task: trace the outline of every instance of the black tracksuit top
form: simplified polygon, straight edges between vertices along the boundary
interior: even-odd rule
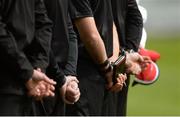
[[[47,11],[49,17],[53,22],[53,33],[52,37],[51,46],[54,56],[60,68],[61,68],[65,75],[76,75],[77,56],[78,52],[77,47],[77,40],[76,33],[74,32],[70,17],[69,18],[68,9],[68,0],[44,0]]]
[[[136,51],[138,50],[142,34],[143,23],[141,14],[139,10],[137,5],[136,0],[111,0],[112,4],[112,9],[113,13],[114,21],[115,22],[121,46],[122,47],[126,49],[132,49]]]
[[[107,52],[108,57],[112,56],[113,48],[113,36],[112,34],[113,18],[111,6],[111,1],[109,0],[69,0],[70,12],[71,17],[73,20],[76,19],[86,17],[94,17],[97,29],[102,38],[106,49],[106,54]],[[82,58],[89,59],[90,57],[84,46],[84,44],[79,40],[78,44],[79,50],[79,58]]]
[[[41,0],[0,0],[0,93],[7,93],[24,94],[24,85],[27,80],[29,80],[32,75],[34,68],[39,67],[44,71],[48,67],[49,55],[51,36],[51,31],[52,23],[47,16],[43,1]]]

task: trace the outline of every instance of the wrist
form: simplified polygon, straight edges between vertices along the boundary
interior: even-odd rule
[[[101,73],[105,74],[106,73],[112,70],[113,69],[110,61],[108,59],[106,60],[102,63],[98,65],[98,67]]]
[[[129,53],[133,53],[136,52],[132,49],[127,49],[126,52]]]
[[[136,52],[132,49],[128,49],[124,50],[124,51],[126,55],[126,59],[125,64],[126,68],[132,67],[130,66],[132,65],[129,59],[129,54]]]

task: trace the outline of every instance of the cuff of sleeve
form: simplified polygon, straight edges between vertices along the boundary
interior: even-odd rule
[[[73,76],[77,76],[76,72],[65,70],[64,69],[64,73],[66,76],[70,76],[68,75]]]
[[[48,65],[48,63],[44,61],[37,61],[33,63],[32,63],[34,68],[41,68],[41,69],[44,74]]]
[[[57,84],[56,85],[57,89],[61,88],[65,83],[66,82],[66,78],[63,74],[63,76],[58,76],[56,80]]]
[[[132,49],[127,49],[126,52],[130,53],[134,53],[135,51]]]
[[[135,52],[139,51],[138,50],[138,48],[128,47],[125,49],[126,51],[133,50]]]
[[[26,70],[22,72],[21,71],[21,76],[19,77],[21,77],[24,84],[30,79],[32,78],[33,73],[33,69],[29,69],[31,70]]]

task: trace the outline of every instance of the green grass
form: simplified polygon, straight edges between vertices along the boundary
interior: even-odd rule
[[[152,49],[157,51],[161,54],[161,58],[160,59],[157,63],[160,69],[160,76],[158,80],[158,81],[151,85],[147,86],[142,85],[138,85],[134,87],[129,86],[128,103],[128,110],[127,114],[130,116],[175,116],[179,115],[180,117],[180,36],[179,38],[161,39],[149,38],[148,42],[147,43],[147,47],[148,49]],[[132,84],[133,77],[131,78],[131,82]]]

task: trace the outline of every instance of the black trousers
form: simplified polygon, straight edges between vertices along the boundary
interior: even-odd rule
[[[107,112],[103,114],[109,116],[126,116],[127,109],[127,105],[128,89],[130,79],[128,75],[128,77],[126,81],[126,85],[128,86],[124,87],[123,88],[120,92],[116,93],[109,93],[108,98],[106,98],[106,103],[103,104],[105,104],[104,107],[104,112]]]
[[[54,97],[49,97],[45,98],[41,101],[35,101],[33,108],[34,110],[34,115],[39,116],[64,116],[65,114],[65,105],[59,93],[57,92],[60,90],[56,91],[56,93]]]
[[[79,60],[78,66],[77,69],[78,78],[79,82],[79,86],[81,94],[79,101],[73,105],[67,105],[66,108],[66,115],[71,116],[73,115],[78,116],[93,116],[110,115],[114,115],[116,110],[115,107],[115,103],[111,102],[109,104],[109,101],[114,101],[111,95],[113,95],[112,93],[106,90],[105,85],[105,80],[100,74],[98,71],[97,66],[90,62],[82,61],[84,60]]]
[[[28,116],[33,115],[32,100],[32,99],[26,96],[17,95],[11,94],[0,94],[0,116]]]
[[[122,91],[121,91],[118,93],[117,94],[116,103],[117,107],[116,108],[117,110],[116,115],[119,116],[126,116],[127,110],[127,104],[128,90],[129,85],[130,81],[130,78],[129,75],[126,81],[126,85],[128,86],[124,87],[123,87]]]

